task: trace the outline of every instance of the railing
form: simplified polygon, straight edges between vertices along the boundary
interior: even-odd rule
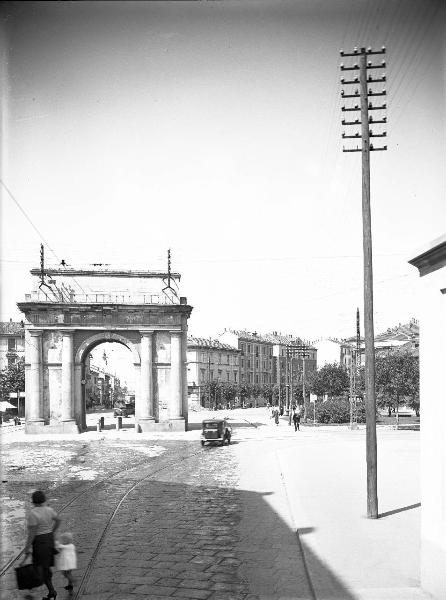
[[[37,291],[30,294],[25,294],[25,301],[32,302],[89,304],[180,304],[180,299],[172,294],[168,296],[162,293],[158,294],[125,294],[117,293],[113,294],[107,293],[72,293],[64,292],[64,293]]]

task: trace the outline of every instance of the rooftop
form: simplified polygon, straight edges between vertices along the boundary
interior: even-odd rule
[[[24,324],[21,322],[14,322],[11,320],[8,322],[0,322],[0,334],[9,335],[24,335]]]
[[[188,336],[187,343],[188,347],[193,347],[208,348],[220,350],[227,350],[232,351],[239,352],[239,350],[228,344],[221,343],[220,341],[209,338],[203,338],[191,336]]]
[[[306,342],[300,338],[289,334],[285,334],[274,332],[264,334],[260,334],[256,332],[250,332],[246,330],[239,330],[225,329],[225,332],[229,332],[239,337],[240,339],[253,342],[258,342],[271,344],[292,345],[296,346],[305,345],[311,346],[310,342]]]

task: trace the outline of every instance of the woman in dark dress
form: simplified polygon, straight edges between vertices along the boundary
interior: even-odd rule
[[[32,494],[33,509],[29,513],[27,524],[28,530],[28,535],[25,550],[26,554],[31,554],[32,549],[33,564],[41,570],[43,581],[48,589],[48,595],[42,600],[47,600],[56,598],[57,594],[52,584],[52,577],[51,568],[54,563],[55,546],[54,539],[54,533],[60,524],[60,520],[53,509],[45,505],[46,499],[45,494],[41,491],[37,491]]]

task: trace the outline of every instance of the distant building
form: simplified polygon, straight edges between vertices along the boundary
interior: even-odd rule
[[[229,383],[238,384],[240,380],[240,351],[236,348],[230,345],[217,340],[188,336],[187,345],[187,374],[188,392],[189,398],[194,397],[192,398],[202,405],[202,388],[207,382],[216,381],[223,383]]]
[[[85,362],[85,400],[87,409],[97,405],[103,406],[107,408],[112,408],[115,392],[120,392],[120,380],[116,375],[109,373],[101,367],[91,364],[89,357]],[[124,401],[124,394],[118,399]]]
[[[309,373],[317,369],[317,348],[298,337],[288,334],[284,334],[276,332],[272,332],[264,335],[265,339],[273,343],[274,371],[273,383],[278,384],[291,384],[296,385],[302,381],[305,361],[305,379],[307,379]]]
[[[23,323],[17,322],[13,322],[11,318],[9,322],[0,322],[0,369],[10,366],[17,362],[21,358],[25,356],[25,344],[24,327]]]
[[[290,334],[286,335],[276,332],[264,334],[252,333],[244,330],[238,331],[228,329],[218,337],[219,339],[237,348],[242,352],[240,362],[240,382],[264,384],[275,384],[298,383],[303,371],[302,346],[306,346],[305,357],[305,363],[306,375],[316,369],[316,363],[317,349],[299,338]]]
[[[385,354],[391,351],[407,351],[418,357],[419,337],[419,324],[416,319],[412,319],[408,324],[400,324],[383,332],[375,336],[375,355],[377,356]],[[343,365],[346,369],[350,369],[351,361],[356,359],[356,335],[342,340],[334,338],[323,338],[314,342],[314,346],[318,349],[317,358],[318,369],[327,364],[335,363]],[[364,338],[361,336],[359,345],[360,349],[360,358],[361,365],[364,365],[365,357],[365,347]]]
[[[243,330],[238,331],[227,329],[218,337],[220,341],[240,351],[240,383],[265,384],[274,383],[274,370],[273,351],[274,343],[263,336],[255,332],[253,333]]]

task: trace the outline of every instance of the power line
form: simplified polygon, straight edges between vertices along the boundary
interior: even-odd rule
[[[16,205],[38,235],[39,237],[45,244],[52,253],[57,260],[60,261],[60,259],[39,230],[14,196],[2,179],[0,179],[0,182],[10,197]]]

